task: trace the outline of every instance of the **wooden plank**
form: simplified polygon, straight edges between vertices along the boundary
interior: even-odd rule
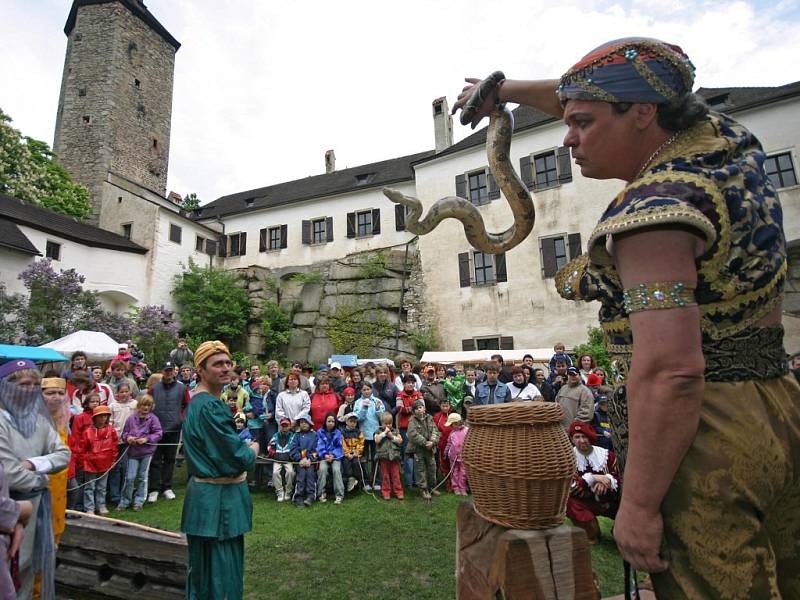
[[[110,554],[92,551],[60,545],[57,554],[59,564],[79,566],[92,569],[96,572],[109,569],[115,573],[131,578],[136,576],[143,577],[156,582],[181,587],[185,584],[186,574],[185,564],[176,564],[172,562],[163,562],[158,560],[158,556],[154,556],[133,558],[116,554]]]
[[[543,530],[518,530],[504,528],[485,520],[476,513],[471,501],[460,504],[457,514],[457,561],[456,586],[458,600],[493,600],[498,597],[507,600],[552,600],[568,598],[575,600],[595,600],[600,598],[593,580],[589,544],[583,531],[567,525]]]
[[[72,519],[79,518],[77,519],[85,518],[96,521],[103,522],[126,528],[130,528],[169,537],[180,539],[184,537],[182,534],[174,532],[159,529],[141,524],[103,516],[67,509],[66,514],[71,516]]]
[[[178,600],[185,597],[185,591],[184,587],[162,585],[147,580],[126,578],[116,574],[99,577],[96,570],[75,565],[59,564],[56,569],[56,586],[60,597],[68,597],[76,600],[85,599],[90,600],[123,599],[129,599],[133,596],[138,596],[152,600]]]

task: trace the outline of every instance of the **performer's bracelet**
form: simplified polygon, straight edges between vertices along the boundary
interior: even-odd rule
[[[634,287],[623,290],[623,300],[626,312],[629,314],[646,310],[653,310],[679,308],[696,305],[694,293],[695,289],[688,286],[683,282],[673,282],[663,282],[641,283]]]

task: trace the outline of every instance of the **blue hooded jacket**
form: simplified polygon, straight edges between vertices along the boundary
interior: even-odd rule
[[[324,429],[317,430],[317,451],[321,461],[325,455],[329,454],[333,455],[336,460],[341,460],[343,456],[343,440],[341,431],[336,427],[331,432]]]

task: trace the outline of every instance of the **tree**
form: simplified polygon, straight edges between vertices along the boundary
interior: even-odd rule
[[[264,304],[261,314],[262,329],[264,336],[264,342],[263,353],[270,359],[276,359],[283,358],[283,352],[289,340],[291,328],[291,322],[290,315],[276,303],[268,299]]]
[[[191,212],[199,208],[200,202],[196,194],[197,193],[190,193],[183,198],[181,203],[181,207],[183,210]]]
[[[180,323],[185,334],[196,340],[218,339],[229,344],[245,331],[250,310],[249,298],[241,277],[234,272],[208,267],[200,267],[190,259],[188,267],[184,272],[175,276],[175,287],[171,293],[177,304]]]
[[[54,154],[46,143],[32,138],[23,136],[20,132],[9,125],[12,119],[0,109],[0,192],[43,207],[81,219],[89,215],[92,210],[89,193],[86,187],[73,181],[68,172],[57,162]]]
[[[22,323],[20,317],[26,305],[26,298],[20,294],[9,294],[4,283],[0,282],[0,339],[7,343],[13,343],[18,340],[23,333]]]

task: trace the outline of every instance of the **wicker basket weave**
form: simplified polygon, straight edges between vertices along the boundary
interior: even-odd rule
[[[469,431],[463,450],[463,459],[473,494],[476,511],[486,519],[506,527],[522,529],[541,529],[555,527],[563,523],[571,480],[577,468],[571,445],[561,423],[563,412],[555,403],[533,402],[517,402],[504,404],[471,407],[468,412]]]

